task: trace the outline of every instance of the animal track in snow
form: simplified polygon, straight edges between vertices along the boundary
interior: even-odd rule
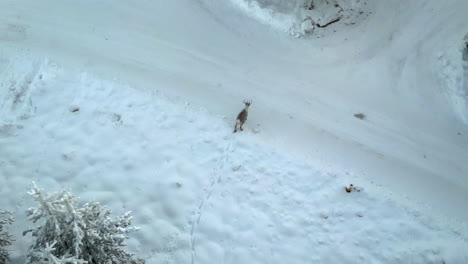
[[[209,200],[213,192],[216,188],[218,184],[222,182],[223,175],[223,171],[225,167],[229,160],[229,155],[233,150],[233,146],[232,142],[233,138],[227,138],[228,142],[227,142],[225,147],[218,153],[217,164],[213,171],[212,176],[210,181],[210,185],[204,193],[196,211],[194,218],[191,222],[190,232],[191,254],[191,263],[194,264],[196,256],[196,242],[195,235],[196,229],[199,224],[202,217],[205,205]]]

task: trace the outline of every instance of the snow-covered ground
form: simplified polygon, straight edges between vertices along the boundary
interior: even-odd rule
[[[468,52],[464,51],[468,6],[467,1],[366,1],[365,18],[358,15],[353,23],[336,23],[298,38],[289,36],[289,26],[299,7],[288,9],[284,1],[219,1],[215,0],[143,1],[59,1],[3,0],[0,7],[0,208],[14,211],[17,219],[12,229],[17,239],[12,250],[12,263],[23,263],[30,237],[21,237],[21,232],[28,227],[23,212],[33,203],[26,193],[32,181],[50,191],[68,187],[84,201],[98,200],[116,212],[133,211],[135,224],[142,228],[130,240],[128,247],[152,263],[441,263],[468,263],[468,206],[468,157],[467,98]],[[254,99],[245,132],[232,134],[233,122],[244,98]],[[361,192],[345,193],[344,186],[351,183],[362,188]],[[278,16],[278,9],[286,12],[287,17]],[[358,112],[366,116],[362,120],[355,117]]]

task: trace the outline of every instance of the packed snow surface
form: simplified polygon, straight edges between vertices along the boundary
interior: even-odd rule
[[[24,212],[33,203],[26,193],[33,181],[50,192],[69,187],[84,203],[95,199],[119,214],[131,210],[141,231],[132,235],[127,247],[151,263],[468,263],[468,213],[466,202],[468,195],[468,98],[467,2],[459,0],[439,1],[353,1],[365,14],[354,13],[339,0],[341,20],[325,27],[291,35],[291,25],[335,15],[333,7],[319,16],[304,9],[308,1],[298,1],[293,7],[285,4],[290,1],[216,0],[142,1],[62,1],[2,0],[0,7],[0,209],[14,211],[16,218],[12,231],[17,240],[11,248],[12,263],[24,263],[31,237],[20,235],[28,226]],[[232,133],[235,117],[242,108],[242,99],[253,99],[244,132]],[[355,185],[359,191],[345,192],[344,186]]]

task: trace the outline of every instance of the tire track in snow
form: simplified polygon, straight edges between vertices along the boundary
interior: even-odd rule
[[[213,173],[208,190],[204,193],[203,197],[198,206],[194,217],[191,222],[190,233],[191,257],[191,264],[195,264],[195,258],[196,252],[195,245],[196,247],[195,233],[196,229],[199,224],[203,214],[203,210],[205,205],[211,197],[212,193],[221,182],[222,182],[223,174],[222,172],[226,164],[229,160],[229,154],[234,151],[233,139],[232,136],[225,136],[228,142],[221,152],[219,159],[218,157],[217,166],[214,168]]]

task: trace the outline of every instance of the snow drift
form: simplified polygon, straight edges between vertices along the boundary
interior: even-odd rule
[[[468,43],[468,33],[462,41],[458,45],[454,44],[446,48],[446,50],[440,52],[438,57],[440,64],[440,70],[439,75],[441,78],[442,85],[445,89],[445,95],[452,106],[455,113],[464,123],[468,124]]]
[[[295,1],[273,0],[231,0],[237,7],[252,17],[265,24],[288,33],[296,37],[314,34],[314,31],[320,31],[326,27],[336,23],[343,25],[353,25],[360,22],[372,13],[367,5],[367,0],[354,0],[350,1],[344,0],[299,0]],[[335,29],[340,26],[335,26]]]

